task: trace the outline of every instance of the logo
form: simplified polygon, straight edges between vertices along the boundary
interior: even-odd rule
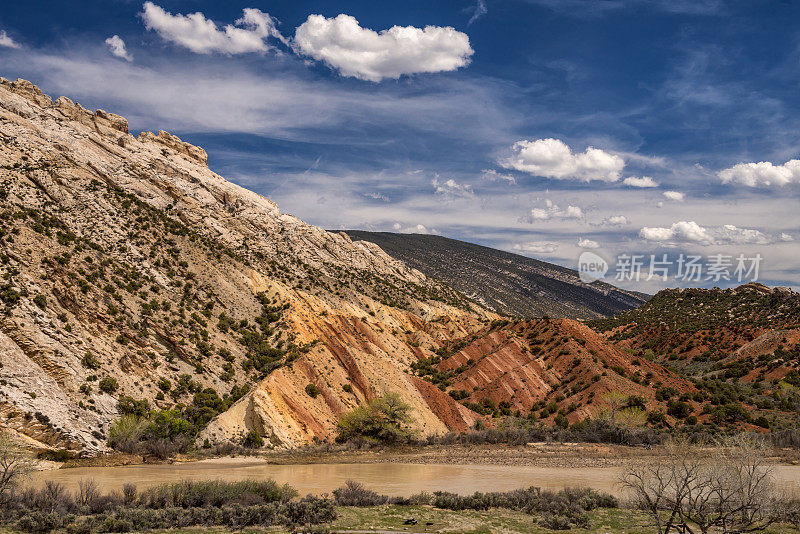
[[[593,252],[585,251],[580,256],[578,262],[579,279],[584,283],[590,283],[603,279],[609,269],[608,263],[601,257]]]

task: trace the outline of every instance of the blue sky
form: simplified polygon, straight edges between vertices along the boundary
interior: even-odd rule
[[[799,3],[786,1],[504,0],[417,2],[151,1],[4,2],[0,7],[0,77],[30,79],[53,97],[64,94],[90,108],[103,108],[127,116],[133,130],[168,130],[208,150],[210,166],[225,177],[275,200],[282,210],[324,227],[438,233],[575,267],[579,255],[588,249],[612,262],[620,254],[678,254],[763,256],[760,279],[768,284],[800,286],[800,129],[800,54]],[[652,280],[620,284],[649,291],[677,282]],[[684,285],[736,285],[735,280],[703,280]]]

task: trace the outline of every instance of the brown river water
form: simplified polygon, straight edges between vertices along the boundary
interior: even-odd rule
[[[74,490],[82,479],[93,479],[106,491],[118,489],[125,483],[134,483],[141,489],[164,483],[186,480],[232,480],[272,478],[280,483],[287,483],[296,488],[301,495],[329,493],[349,479],[355,480],[380,493],[392,496],[407,496],[423,491],[444,490],[467,495],[476,491],[503,491],[533,486],[555,490],[567,487],[588,487],[618,495],[622,493],[618,483],[621,467],[575,468],[554,468],[526,466],[416,464],[396,463],[273,465],[262,461],[238,458],[225,458],[178,464],[75,468],[36,472],[30,483],[38,486],[49,480],[59,482]],[[800,466],[779,465],[773,468],[778,485],[788,490],[800,493]]]

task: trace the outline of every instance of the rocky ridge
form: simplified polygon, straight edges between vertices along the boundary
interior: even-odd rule
[[[649,295],[623,290],[605,282],[583,283],[576,271],[550,263],[466,242],[434,235],[408,234],[347,230],[344,232],[353,239],[373,242],[394,257],[432,277],[439,279],[492,311],[505,315],[526,318],[547,316],[580,319],[593,319],[617,314],[638,307],[645,302]]]
[[[151,408],[165,409],[178,403],[188,404],[209,387],[219,398],[214,411],[227,411],[208,426],[205,435],[213,439],[235,439],[254,428],[276,446],[293,446],[331,436],[338,414],[386,391],[398,391],[414,408],[415,426],[425,434],[469,427],[477,416],[440,391],[405,373],[409,364],[447,340],[476,331],[493,316],[447,287],[385,254],[379,247],[326,232],[281,211],[269,200],[229,182],[208,169],[206,152],[166,132],[130,134],[125,118],[102,110],[92,112],[63,96],[54,101],[30,82],[0,79],[0,276],[0,424],[31,436],[47,446],[104,451],[110,422],[119,416],[118,400],[123,396],[147,401]],[[305,392],[310,383],[321,393],[312,397]]]

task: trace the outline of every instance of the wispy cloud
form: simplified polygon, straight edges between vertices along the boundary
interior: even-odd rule
[[[497,137],[503,124],[513,124],[516,120],[510,110],[506,110],[491,82],[466,80],[441,84],[435,80],[426,81],[422,92],[419,86],[392,86],[376,92],[368,86],[341,85],[310,77],[300,60],[279,61],[268,68],[223,60],[151,59],[148,65],[137,65],[105,58],[93,52],[64,55],[30,50],[4,57],[4,68],[22,73],[41,84],[44,89],[114,109],[129,118],[133,127],[156,128],[201,132],[244,132],[286,139],[361,144],[380,143],[372,136],[363,136],[365,129],[390,131],[423,132],[427,135],[466,139],[472,142]],[[196,90],[199,79],[203,84],[203,91]]]
[[[548,254],[553,254],[559,249],[559,245],[557,243],[547,242],[528,242],[524,243],[514,244],[513,249],[519,253]]]
[[[477,0],[475,5],[468,9],[472,14],[467,24],[469,26],[484,16],[488,13],[488,11],[485,0]]]
[[[468,184],[462,184],[457,182],[453,179],[449,179],[445,181],[440,180],[438,175],[432,179],[431,183],[434,188],[436,194],[448,199],[461,198],[470,198],[475,196],[473,188]]]
[[[9,36],[5,30],[0,30],[0,47],[15,48],[21,48],[21,45],[15,41]]]
[[[663,196],[668,200],[680,202],[683,202],[685,198],[685,194],[681,192],[677,191],[664,191]]]
[[[131,54],[127,51],[125,42],[118,35],[114,35],[105,40],[105,44],[108,45],[110,51],[112,55],[130,62],[134,59]]]

